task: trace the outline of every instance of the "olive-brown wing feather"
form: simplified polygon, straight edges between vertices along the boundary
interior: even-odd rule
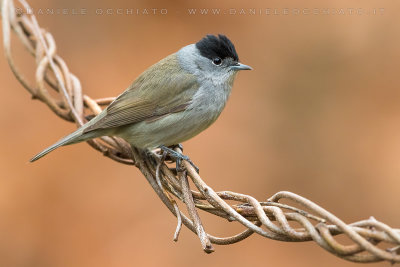
[[[85,129],[84,133],[99,129],[104,129],[118,127],[145,121],[153,121],[169,114],[184,111],[190,104],[193,96],[199,87],[195,76],[186,72],[180,68],[175,53],[154,65],[148,69],[135,80],[129,88],[112,102],[106,109],[106,114],[98,121]]]

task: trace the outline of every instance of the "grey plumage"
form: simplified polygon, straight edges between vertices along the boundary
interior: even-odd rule
[[[146,70],[119,96],[102,112],[77,130],[35,156],[31,161],[37,160],[58,147],[81,142],[105,135],[112,136],[118,136],[129,142],[132,146],[143,149],[151,149],[162,145],[168,146],[180,143],[191,138],[207,128],[217,119],[223,109],[230,94],[234,78],[238,70],[251,68],[238,62],[232,57],[223,57],[219,65],[214,64],[212,59],[202,55],[207,48],[207,40],[202,39],[202,54],[194,44],[183,47],[177,52],[163,59]],[[216,40],[211,38],[210,48],[215,49],[211,52],[217,56],[219,51],[226,56],[227,52],[223,50],[216,50]],[[231,44],[228,38],[219,36],[223,45]],[[233,44],[228,49],[234,49]]]

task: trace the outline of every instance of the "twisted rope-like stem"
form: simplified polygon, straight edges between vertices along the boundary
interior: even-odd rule
[[[216,192],[206,184],[188,162],[183,163],[185,171],[176,173],[165,162],[165,155],[154,152],[150,155],[137,150],[120,138],[105,137],[87,142],[94,148],[115,161],[135,166],[139,169],[165,205],[179,220],[173,240],[177,240],[182,224],[198,235],[204,250],[209,253],[213,251],[212,244],[227,245],[242,241],[254,233],[271,239],[292,242],[314,241],[324,249],[337,256],[349,261],[366,263],[367,262],[386,261],[394,263],[400,262],[400,230],[392,228],[372,217],[370,219],[348,224],[316,204],[305,198],[290,192],[279,192],[264,202],[260,202],[251,196],[227,191]],[[13,0],[2,0],[1,9],[4,50],[9,66],[18,80],[34,99],[40,100],[62,119],[75,123],[79,126],[86,122],[86,110],[92,115],[100,113],[101,107],[110,104],[114,98],[93,99],[83,94],[79,79],[70,72],[64,60],[57,54],[55,41],[50,33],[40,27],[33,14],[16,14]],[[237,221],[246,228],[243,232],[227,237],[216,237],[206,232],[197,211],[199,209],[231,221]],[[11,29],[16,34],[21,42],[35,59],[37,67],[34,86],[26,80],[16,66],[11,53]],[[340,234],[346,235],[354,243],[348,246],[340,243],[333,237]],[[181,212],[177,202],[184,203],[188,209],[189,217]],[[18,0],[24,9],[30,9],[26,0]],[[294,229],[291,225],[292,221],[298,223],[303,227]],[[282,198],[297,206],[279,203]],[[191,189],[187,177],[191,179],[196,190]],[[57,97],[53,97],[48,91],[55,90]],[[376,245],[384,243],[386,250]],[[236,204],[227,204],[227,200],[236,202]]]

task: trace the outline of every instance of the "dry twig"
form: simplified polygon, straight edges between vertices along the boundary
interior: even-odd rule
[[[351,224],[347,224],[329,212],[309,200],[290,192],[279,192],[264,202],[260,202],[251,196],[228,191],[216,192],[205,183],[189,163],[183,162],[186,171],[176,174],[164,163],[165,156],[157,154],[147,155],[141,153],[119,138],[104,137],[100,139],[87,142],[94,148],[113,160],[138,167],[167,208],[179,219],[174,240],[178,238],[182,223],[199,236],[204,250],[210,253],[213,249],[211,243],[222,245],[229,245],[243,240],[255,233],[274,240],[297,242],[314,240],[319,246],[335,255],[349,261],[362,262],[388,261],[394,263],[400,262],[400,230],[392,228],[372,218]],[[18,80],[34,98],[48,105],[50,109],[62,119],[81,125],[86,121],[85,111],[89,111],[92,115],[101,112],[101,107],[109,104],[114,98],[93,99],[83,94],[78,78],[71,73],[63,59],[57,55],[55,42],[51,34],[39,26],[34,14],[16,14],[13,0],[2,0],[1,9],[4,51],[11,69]],[[216,237],[205,233],[197,208],[228,220],[240,222],[246,229],[241,233],[228,237]],[[11,29],[15,33],[21,42],[36,61],[36,82],[33,86],[23,76],[13,60],[11,48]],[[333,237],[340,234],[346,235],[353,241],[353,245],[342,245]],[[175,200],[185,203],[188,209],[190,218],[181,212]],[[192,190],[186,177],[190,177],[198,191]],[[294,229],[289,221],[298,222],[303,228]],[[30,7],[25,0],[19,0],[20,5],[25,9]],[[280,203],[281,198],[303,208]],[[58,93],[59,100],[49,94],[49,89]],[[388,249],[382,249],[376,245],[383,242]],[[226,200],[234,201],[239,204],[229,205]]]

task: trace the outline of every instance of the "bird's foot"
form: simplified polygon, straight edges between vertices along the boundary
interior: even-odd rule
[[[159,147],[162,150],[168,153],[171,157],[175,158],[176,164],[176,171],[179,172],[183,171],[183,169],[181,167],[182,160],[184,160],[186,161],[193,166],[197,173],[199,173],[199,168],[192,162],[188,156],[181,154],[183,153],[176,152],[173,148],[177,147],[181,149],[183,152],[183,148],[181,144],[179,144],[174,146],[171,148],[164,146],[163,145]]]

